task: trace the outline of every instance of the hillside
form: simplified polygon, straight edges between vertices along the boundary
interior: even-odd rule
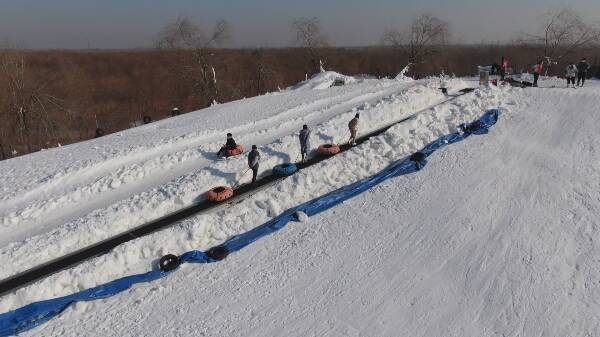
[[[346,86],[329,88],[324,82],[341,75],[331,74],[282,92],[224,104],[106,137],[0,162],[3,192],[0,257],[12,263],[1,270],[3,278],[196,202],[213,186],[245,182],[245,155],[218,162],[214,155],[228,130],[243,144],[257,144],[264,156],[260,168],[264,176],[272,166],[298,158],[297,131],[306,122],[313,130],[312,147],[325,142],[345,142],[348,119],[360,112],[362,133],[374,130],[424,109],[421,113],[352,149],[306,169],[230,207],[191,218],[168,229],[119,246],[115,250],[0,298],[0,313],[37,301],[66,295],[128,275],[149,271],[161,255],[209,248],[267,222],[288,209],[374,175],[443,136],[462,132],[459,125],[477,120],[491,109],[498,109],[501,117],[486,135],[474,135],[433,152],[423,170],[387,180],[373,188],[318,215],[305,217],[214,264],[184,264],[177,272],[150,283],[142,283],[111,298],[75,304],[49,323],[23,334],[27,336],[356,336],[592,336],[600,334],[600,280],[598,237],[600,214],[600,157],[596,123],[600,84],[594,81],[582,89],[565,89],[555,78],[541,81],[542,88],[517,89],[507,86],[482,88],[446,103],[438,87],[448,87],[451,95],[477,84],[471,79],[430,78],[417,81],[401,80],[352,79]]]

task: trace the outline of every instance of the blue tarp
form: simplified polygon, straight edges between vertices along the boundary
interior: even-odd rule
[[[231,237],[222,245],[228,248],[230,253],[240,250],[257,240],[281,229],[291,221],[297,221],[296,212],[300,211],[310,216],[320,213],[373,187],[390,178],[412,173],[421,169],[427,164],[426,160],[416,162],[406,158],[392,164],[382,171],[372,177],[366,178],[290,209],[267,222],[245,233]],[[70,295],[45,301],[36,302],[0,315],[0,336],[8,336],[31,329],[45,322],[58,315],[70,305],[79,301],[90,301],[96,299],[110,297],[123,291],[138,283],[151,281],[164,277],[170,273],[157,270],[142,274],[129,276]],[[497,122],[498,116],[498,110],[490,110],[479,119],[469,124],[460,126],[460,131],[444,136],[429,144],[420,151],[427,156],[445,146],[462,140],[473,134],[486,134],[489,128]],[[202,251],[190,251],[180,256],[182,262],[197,263],[206,263],[217,262]]]

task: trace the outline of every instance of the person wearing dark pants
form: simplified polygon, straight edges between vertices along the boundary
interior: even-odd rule
[[[310,142],[309,140],[311,131],[310,130],[307,125],[303,125],[303,127],[301,131],[300,132],[299,136],[301,156],[301,161],[303,164],[306,160],[307,154],[309,150],[310,146]]]
[[[259,168],[260,154],[257,149],[257,145],[252,145],[252,151],[249,153],[248,158],[248,164],[249,168],[253,171],[252,183],[256,182],[258,170]]]
[[[585,82],[587,75],[587,73],[590,67],[589,63],[587,62],[585,58],[581,58],[583,59],[577,64],[578,75],[577,73],[577,85],[579,86],[583,86]]]

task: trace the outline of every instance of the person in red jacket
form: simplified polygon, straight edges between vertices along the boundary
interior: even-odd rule
[[[504,80],[508,69],[508,66],[509,62],[507,58],[503,56],[502,55],[500,66],[500,72],[501,80]]]
[[[535,64],[533,68],[534,78],[533,86],[536,87],[538,86],[538,81],[539,77],[543,70],[543,60],[540,60],[539,62]]]

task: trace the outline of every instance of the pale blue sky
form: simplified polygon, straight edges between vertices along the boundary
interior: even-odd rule
[[[386,27],[405,27],[415,15],[425,12],[437,15],[450,23],[454,41],[472,43],[510,40],[518,31],[531,31],[535,29],[537,17],[551,9],[561,8],[567,5],[581,12],[589,19],[600,18],[600,1],[596,0],[426,0],[412,1],[390,0],[298,0],[294,1],[278,0],[119,0],[0,0],[0,39],[29,48],[87,48],[88,44],[94,48],[128,48],[152,46],[157,33],[166,23],[181,14],[191,16],[209,31],[216,19],[225,18],[231,25],[233,38],[228,45],[233,47],[276,46],[286,46],[290,43],[289,23],[294,17],[315,16],[320,18],[326,32],[334,45],[351,46],[376,44]]]

